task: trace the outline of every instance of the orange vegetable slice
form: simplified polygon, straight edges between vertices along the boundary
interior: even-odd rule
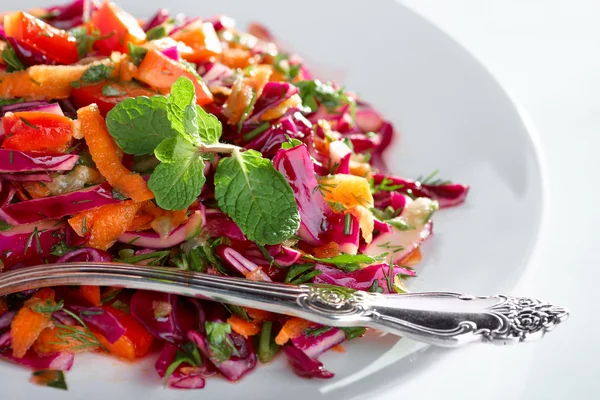
[[[6,137],[2,145],[3,148],[22,151],[61,152],[65,152],[72,138],[73,130],[73,123],[71,119],[65,116],[44,112],[17,112],[15,113],[7,113],[2,119],[2,124]]]
[[[123,166],[119,157],[120,150],[106,128],[105,121],[96,105],[94,104],[81,108],[77,112],[80,127],[92,157],[100,173],[106,178],[110,185],[121,193],[129,197],[135,201],[140,202],[154,198],[153,194],[148,188],[146,181],[138,173],[133,173]]]
[[[32,296],[19,311],[15,316],[11,324],[11,335],[13,354],[14,357],[19,358],[23,357],[27,351],[34,343],[43,330],[51,326],[51,314],[39,313],[32,309],[35,305],[44,302],[54,303],[54,290],[47,288],[41,290]]]
[[[91,305],[100,307],[102,304],[100,290],[100,286],[87,286],[83,285],[85,286],[81,286],[79,290],[82,297],[88,301],[89,301]]]
[[[222,53],[222,48],[221,43],[215,31],[213,24],[208,22],[204,23],[199,19],[170,35],[174,40],[182,42],[192,49],[192,53],[183,53],[182,56],[187,60],[193,62],[205,62]]]
[[[253,322],[245,320],[233,314],[227,321],[231,326],[232,330],[245,338],[256,335],[261,332],[261,327],[257,324]]]
[[[369,182],[365,178],[352,175],[340,174],[319,177],[318,180],[322,193],[324,194],[325,200],[331,203],[339,203],[347,209],[357,206],[362,206],[368,208],[373,207],[373,197],[371,193]]]
[[[83,347],[86,343],[78,340],[72,335],[64,335],[71,332],[63,328],[55,327],[43,329],[31,348],[39,354],[46,354],[60,352],[71,352],[92,351],[96,348],[88,346]],[[82,327],[75,326],[71,327],[82,332],[86,330]]]
[[[282,328],[278,334],[275,339],[276,344],[281,345],[285,344],[286,342],[299,336],[308,328],[314,323],[297,317],[292,317],[285,322]]]

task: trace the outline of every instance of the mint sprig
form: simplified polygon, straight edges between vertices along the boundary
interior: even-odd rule
[[[215,198],[221,208],[240,228],[247,238],[261,245],[281,243],[293,235],[299,227],[300,218],[293,191],[283,176],[275,169],[270,161],[254,150],[245,151],[237,146],[219,142],[223,129],[219,120],[196,105],[195,87],[189,78],[180,77],[171,88],[169,96],[140,97],[125,100],[107,114],[107,125],[110,133],[125,152],[138,155],[153,153],[160,163],[153,172],[148,182],[148,186],[155,196],[157,204],[163,209],[174,210],[184,209],[197,199],[206,180],[203,172],[205,160],[211,160],[214,153],[229,154],[219,162],[215,174]]]

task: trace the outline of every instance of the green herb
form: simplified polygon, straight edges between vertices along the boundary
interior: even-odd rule
[[[251,320],[245,308],[236,305],[230,304],[223,304],[231,313],[241,318],[246,321],[251,321]]]
[[[250,115],[251,111],[253,108],[255,104],[257,99],[256,92],[253,88],[251,96],[250,101],[244,110],[240,119],[240,120],[237,125],[238,131],[239,132],[241,132],[243,124],[247,119]]]
[[[383,274],[386,281],[389,293],[395,293],[396,291],[396,286],[394,282],[394,268],[393,263],[391,257],[390,260],[388,264],[387,263],[388,268],[386,274],[385,265],[382,265],[381,268]]]
[[[279,53],[274,57],[274,61],[273,65],[275,69],[283,75],[286,81],[290,82],[297,77],[301,69],[301,64],[290,65],[289,60],[289,55],[284,53]]]
[[[242,152],[234,150],[231,156],[220,161],[214,177],[215,187],[215,198],[218,202],[220,208],[233,219],[248,239],[262,245],[269,244],[278,244],[286,240],[294,234],[299,227],[300,221],[298,209],[293,191],[281,173],[274,169],[272,163],[253,150]]]
[[[287,135],[285,135],[286,139],[286,142],[282,143],[281,147],[283,148],[281,149],[291,149],[291,148],[299,146],[303,144],[304,143],[299,140],[294,138],[292,138]]]
[[[366,332],[366,328],[360,327],[342,327],[341,330],[344,331],[346,340],[351,340],[355,338],[363,336]]]
[[[186,251],[182,251],[171,260],[171,263],[178,268],[184,270],[188,270],[196,272],[206,272],[210,266],[215,264],[214,254],[212,254],[212,249],[208,244],[203,246],[199,246]]]
[[[112,198],[118,200],[126,200],[129,198],[127,197],[113,188],[112,191]]]
[[[14,99],[0,99],[0,107],[7,106],[5,105],[10,105],[24,102],[25,99],[23,98],[16,98]]]
[[[51,249],[51,250],[50,254],[55,256],[60,257],[74,250],[78,249],[78,247],[68,246],[64,240],[63,240],[55,244]]]
[[[126,92],[120,91],[113,86],[111,85],[104,85],[102,89],[102,93],[104,96],[111,97],[121,96],[127,94]]]
[[[403,246],[397,245],[392,245],[389,241],[384,243],[376,246],[379,248],[382,248],[391,251],[392,253],[396,253],[401,251],[404,250]]]
[[[45,314],[50,315],[55,312],[60,310],[63,309],[64,304],[63,300],[60,301],[56,303],[49,301],[51,300],[47,300],[43,303],[38,303],[32,306],[31,309],[33,311],[41,314]]]
[[[9,230],[13,228],[13,226],[9,224],[4,221],[0,220],[0,231],[5,231]]]
[[[393,180],[387,177],[384,177],[381,182],[377,185],[375,185],[372,181],[372,185],[371,192],[376,193],[380,191],[396,191],[404,187],[404,185],[402,184],[393,184]]]
[[[384,221],[397,229],[404,231],[417,229],[415,227],[409,224],[408,223],[403,217],[395,217],[395,218]],[[430,217],[430,215],[427,219],[427,221]]]
[[[77,88],[99,82],[109,79],[114,67],[103,64],[99,64],[97,65],[93,65],[86,70],[81,77],[79,81],[75,81],[71,82],[71,87]]]
[[[326,326],[320,326],[322,327],[309,328],[305,329],[303,333],[307,336],[312,337],[316,337],[328,332],[332,329],[334,328]]]
[[[82,225],[81,232],[84,234],[88,232],[87,223],[87,218],[88,217],[84,216],[82,221]]]
[[[5,49],[2,51],[1,56],[4,62],[7,66],[6,72],[12,72],[26,69],[25,65],[21,61],[18,57],[15,51],[10,44],[7,43]]]
[[[9,153],[9,164],[11,164],[12,166],[13,162],[13,153],[11,150]]]
[[[271,125],[270,124],[269,122],[263,122],[263,123],[259,125],[255,128],[250,131],[243,136],[244,141],[248,142],[250,141],[262,133],[269,129]]]
[[[279,346],[275,342],[275,336],[272,329],[272,321],[264,321],[262,327],[261,332],[259,337],[259,341],[257,353],[258,358],[261,363],[266,363],[272,360],[279,350]]]
[[[121,259],[119,261],[125,263],[134,264],[142,261],[153,260],[147,264],[155,266],[160,264],[170,255],[170,250],[163,250],[161,251],[157,251]]]
[[[155,151],[155,155],[161,162],[155,169],[148,182],[148,187],[155,195],[157,204],[162,208],[168,210],[178,210],[187,208],[198,196],[206,180],[203,173],[204,161],[197,149],[179,135],[162,143]]]
[[[425,177],[420,176],[415,180],[418,182],[423,185],[436,186],[451,184],[452,182],[448,180],[437,179],[433,179],[438,175],[439,171],[440,170],[436,170],[432,172],[432,173]]]
[[[350,104],[351,110],[351,114],[354,114],[356,105],[355,101],[347,96],[342,88],[336,90],[330,82],[324,83],[318,80],[306,80],[294,83],[294,85],[298,87],[300,96],[302,100],[303,105],[310,108],[312,112],[316,112],[318,109],[318,105],[321,104],[331,112],[336,110],[341,106],[345,104]],[[354,120],[354,115],[351,116]]]
[[[316,276],[320,275],[323,272],[315,269],[315,264],[309,263],[307,264],[300,264],[294,265],[290,267],[285,278],[284,282],[292,284],[300,284],[308,282],[312,280]]]
[[[100,309],[96,310],[85,310],[81,312],[81,315],[84,316],[89,316],[102,315],[104,314],[104,310],[103,309]]]
[[[95,28],[90,34],[87,27],[88,26],[84,25],[79,27],[74,28],[69,31],[70,35],[76,39],[77,45],[78,55],[80,59],[85,57],[91,50],[96,41],[108,38],[114,35],[116,33],[114,31],[104,36],[102,36],[99,30]]]
[[[51,342],[51,344],[56,344],[67,345],[75,340],[83,344],[72,349],[76,351],[91,348],[100,348],[106,351],[108,351],[99,341],[98,339],[91,331],[82,319],[74,313],[64,308],[61,310],[77,321],[77,323],[83,327],[83,331],[74,326],[60,324],[55,322],[54,326],[63,330],[55,336],[62,341],[58,342]]]
[[[217,365],[230,359],[232,355],[238,355],[238,352],[229,335],[231,332],[231,326],[229,323],[219,322],[214,322],[206,321],[205,327],[211,353],[211,357],[214,357],[217,361]]]
[[[144,47],[133,45],[135,44],[129,43],[128,42],[128,46],[129,54],[131,58],[133,63],[137,66],[139,66],[148,52],[148,49]]]
[[[159,39],[164,37],[167,36],[167,31],[165,26],[163,25],[159,25],[150,29],[146,32],[147,40],[149,41]]]
[[[382,210],[375,208],[370,208],[370,210],[375,217],[376,218],[381,221],[385,221],[390,220],[398,216],[402,210],[400,208],[396,210],[393,207],[389,206],[385,208],[387,209]]]
[[[163,140],[175,137],[178,132],[172,128],[167,116],[167,97],[158,95],[150,98],[143,96],[123,100],[107,113],[106,122],[108,131],[125,153],[137,155],[151,154],[154,150]]]
[[[352,232],[353,227],[352,226],[352,216],[350,213],[346,213],[348,214],[345,214],[344,225],[344,234],[346,235],[350,235]]]
[[[307,254],[303,255],[303,258],[322,263],[333,265],[340,269],[344,270],[346,272],[351,272],[360,269],[362,265],[366,264],[367,265],[383,261],[388,253],[383,253],[375,257],[365,254],[358,254],[354,255],[350,254],[341,254],[337,256],[326,258],[318,258]]]
[[[180,347],[177,351],[175,359],[165,371],[164,381],[163,381],[166,386],[169,377],[178,369],[181,364],[186,363],[193,367],[202,366],[202,359],[199,351],[197,347],[194,343],[190,342],[186,342],[180,346]]]
[[[32,373],[31,382],[37,385],[55,388],[63,390],[68,390],[66,382],[63,371],[57,370],[39,370]]]
[[[370,286],[367,291],[369,292],[376,293],[382,293],[384,292],[383,288],[380,287],[379,282],[377,279],[375,279]]]
[[[19,117],[20,120],[26,125],[36,130],[40,130],[40,128],[32,123],[30,121],[23,117]]]

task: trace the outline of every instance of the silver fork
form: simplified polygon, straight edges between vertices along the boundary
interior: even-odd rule
[[[435,345],[451,347],[475,341],[506,344],[538,339],[568,317],[568,310],[531,298],[500,295],[481,297],[445,292],[427,292],[387,295],[358,291],[333,285],[292,285],[251,281],[246,279],[217,276],[180,270],[173,268],[141,266],[115,263],[80,262],[78,263],[48,264],[16,270],[0,274],[0,295],[36,288],[65,285],[88,285],[113,286],[149,290],[176,294],[266,310],[272,312],[296,316],[325,325],[339,327],[361,326],[371,328]]]

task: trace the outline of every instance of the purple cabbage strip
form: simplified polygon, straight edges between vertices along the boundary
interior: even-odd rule
[[[65,236],[65,222],[58,220],[46,220],[46,221],[30,224],[16,226],[9,230],[5,231],[0,231],[0,259],[4,264],[4,270],[7,270],[20,263],[26,263],[30,265],[40,264],[44,263],[44,258],[48,257],[50,261],[55,259],[50,254],[52,247],[62,240]]]
[[[2,358],[31,368],[37,370],[48,369],[66,371],[70,370],[73,364],[74,358],[74,354],[65,352],[46,355],[37,355],[34,351],[29,351],[21,358],[17,358],[12,355],[12,349],[0,350],[0,358]]]
[[[55,64],[54,60],[47,58],[45,54],[33,47],[25,43],[18,41],[11,37],[6,37],[7,41],[14,50],[18,58],[22,61],[25,66],[42,65],[50,65]]]
[[[8,181],[12,181],[33,182],[37,181],[38,182],[52,182],[52,177],[47,173],[32,173],[30,174],[0,174],[0,179]]]
[[[157,26],[162,24],[169,19],[169,12],[167,9],[161,8],[163,9],[159,9],[144,25],[143,28],[145,32]]]
[[[101,262],[111,262],[113,259],[111,255],[106,251],[89,247],[86,247],[71,251],[65,254],[57,260],[57,263],[76,262],[84,262],[88,261]]]
[[[282,143],[286,142],[288,137],[301,140],[312,135],[312,125],[302,114],[295,109],[290,110],[268,129],[257,136],[243,147],[259,151],[266,157],[272,157],[280,148]],[[246,128],[243,133],[247,133],[252,129]]]
[[[8,204],[10,204],[15,195],[16,191],[15,187],[11,184],[7,182],[2,182],[2,180],[0,180],[0,209]]]
[[[0,330],[4,329],[9,328],[16,313],[15,311],[10,311],[6,312],[0,316]]]
[[[315,359],[309,357],[301,350],[293,346],[286,346],[284,350],[290,364],[296,374],[303,377],[310,378],[330,379],[330,378],[334,377],[334,374],[324,369],[322,363]]]
[[[202,231],[206,232],[211,237],[219,237],[223,236],[230,239],[244,241],[246,239],[240,228],[232,220],[219,210],[215,209],[206,209],[206,224]]]
[[[171,376],[167,378],[167,386],[171,388],[188,389],[199,389],[205,386],[204,374],[199,371],[195,371],[189,374],[182,373],[182,367],[180,366]],[[164,378],[168,368],[175,360],[178,348],[178,346],[170,343],[166,343],[155,364],[155,368],[158,374],[162,378]]]
[[[0,209],[0,219],[12,225],[23,224],[49,219],[59,218],[105,205],[118,203],[122,200],[116,199],[112,196],[112,189],[108,183],[105,183],[84,189],[60,195],[34,199],[17,203],[11,204]]]
[[[374,183],[379,184],[385,177],[394,185],[404,185],[397,191],[405,194],[409,190],[417,197],[425,197],[439,201],[440,208],[455,206],[464,202],[470,189],[469,185],[458,184],[452,183],[448,184],[436,185],[421,184],[420,182],[381,174],[374,174]]]
[[[10,330],[0,335],[0,349],[5,349],[10,347],[12,343],[12,339],[11,335]]]
[[[377,281],[378,286],[382,288],[384,293],[390,293],[386,277],[389,276],[389,264],[374,264],[359,270],[347,273],[335,267],[322,264],[317,264],[316,269],[321,271],[322,273],[313,279],[313,283],[324,284],[328,284],[347,287],[353,289],[366,291],[372,286],[374,281]],[[394,266],[392,276],[399,274],[414,276],[416,275],[414,271],[398,266]]]
[[[308,335],[304,333],[297,337],[291,340],[293,345],[304,352],[310,358],[315,359],[331,348],[341,343],[345,340],[345,332],[337,328],[331,328],[331,329],[319,335],[315,336]]]
[[[302,256],[302,252],[297,250],[280,245],[276,245],[272,246],[265,246],[274,263],[281,267],[289,267],[296,263]],[[271,260],[268,260],[262,252],[257,247],[253,247],[245,251],[243,254],[247,259],[258,265],[265,266],[271,265]]]
[[[262,115],[269,110],[276,107],[288,99],[293,95],[298,93],[297,87],[287,82],[268,82],[265,86],[261,95],[254,105],[254,112],[248,119],[245,125],[259,123]]]
[[[68,30],[83,24],[84,0],[76,0],[68,4],[59,6],[54,6],[47,9],[48,14],[53,16],[47,20],[48,23],[57,28],[65,30]],[[96,5],[94,1],[90,2],[92,12],[96,9]]]
[[[216,253],[231,267],[244,276],[253,275],[259,277],[264,281],[271,282],[271,278],[256,264],[246,258],[232,247],[224,245],[221,245],[216,248]]]
[[[32,172],[45,171],[70,171],[75,165],[79,158],[78,155],[69,154],[52,156],[46,155],[41,155],[31,152],[27,152],[5,149],[0,149],[0,173]]]
[[[89,307],[73,305],[68,308],[80,316],[80,318],[88,325],[95,329],[105,337],[110,344],[114,343],[125,334],[126,330],[124,326],[120,323],[118,319],[108,308],[106,309],[99,307]]]

